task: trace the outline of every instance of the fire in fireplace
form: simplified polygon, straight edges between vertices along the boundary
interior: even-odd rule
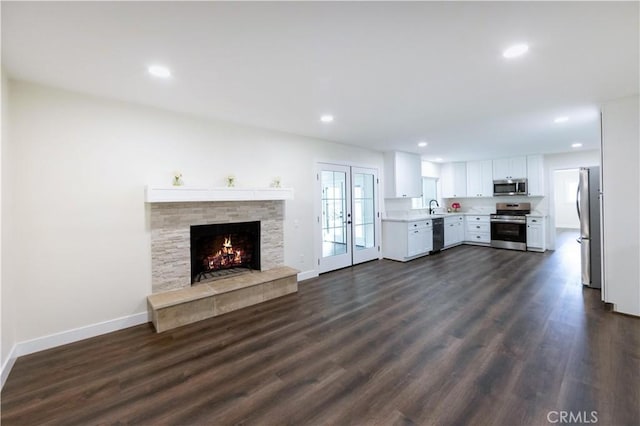
[[[203,281],[207,281],[235,273],[260,269],[260,222],[250,222],[215,224],[191,226],[191,283],[195,284]]]

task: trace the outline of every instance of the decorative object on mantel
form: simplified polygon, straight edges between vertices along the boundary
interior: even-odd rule
[[[457,212],[458,212],[458,211],[461,207],[460,203],[456,202],[453,202],[451,206],[454,211]]]
[[[234,187],[235,185],[235,176],[232,174],[231,174],[226,177],[227,187]]]
[[[271,184],[271,187],[274,188],[281,188],[281,178],[278,176],[276,176],[273,180]]]
[[[183,184],[182,177],[182,173],[178,171],[175,171],[173,175],[173,185],[176,186],[182,186]]]

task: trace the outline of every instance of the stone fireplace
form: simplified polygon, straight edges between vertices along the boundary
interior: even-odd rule
[[[192,227],[198,228],[204,225],[231,225],[231,233],[227,231],[227,238],[231,235],[231,246],[236,241],[247,239],[249,234],[258,236],[258,251],[250,257],[257,257],[257,262],[246,268],[264,271],[284,265],[283,238],[284,200],[259,200],[257,201],[173,202],[150,203],[151,246],[152,266],[152,293],[157,293],[190,287],[195,278],[192,271],[193,264],[191,259]],[[259,231],[241,231],[232,224],[259,222]],[[210,244],[225,244],[223,235]],[[212,258],[212,263],[218,262]]]
[[[146,188],[146,201],[150,207],[152,274],[152,294],[147,297],[149,311],[157,333],[295,293],[298,289],[297,275],[299,271],[284,265],[284,202],[293,198],[293,189],[281,188]]]

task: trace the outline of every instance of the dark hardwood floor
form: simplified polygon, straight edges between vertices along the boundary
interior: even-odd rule
[[[584,289],[579,282],[579,251],[572,232],[559,235],[559,250],[543,254],[463,246],[404,264],[386,260],[367,263],[302,282],[298,293],[158,335],[147,324],[19,358],[2,392],[2,425],[64,424],[69,425],[128,423],[135,424],[224,425],[228,424],[303,425],[310,424],[541,425],[559,422],[562,413],[574,423],[613,425],[640,425],[640,319],[605,311],[598,290]]]

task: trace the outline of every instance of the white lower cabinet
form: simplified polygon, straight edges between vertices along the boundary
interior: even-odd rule
[[[444,222],[444,249],[455,245],[460,244],[464,241],[464,218],[461,214],[460,216],[449,216],[445,217]]]
[[[430,253],[433,249],[433,228],[431,219],[415,221],[392,220],[388,219],[382,221],[383,239],[383,257],[389,259],[405,262]],[[489,246],[491,241],[491,224],[489,215],[478,214],[480,215],[449,215],[444,218],[444,249],[449,248],[463,243],[475,245]],[[527,216],[527,250],[542,252],[546,251],[546,229],[544,216]]]
[[[429,218],[425,220],[411,222],[387,220],[383,220],[383,256],[386,258],[399,261],[406,261],[421,256],[427,255],[433,248],[433,231],[432,222]]]
[[[491,237],[490,220],[490,215],[470,215],[465,217],[465,242],[485,245],[490,244]]]
[[[535,251],[544,252],[546,249],[546,237],[545,218],[541,216],[527,216],[527,233],[526,237],[527,241],[527,251]]]

